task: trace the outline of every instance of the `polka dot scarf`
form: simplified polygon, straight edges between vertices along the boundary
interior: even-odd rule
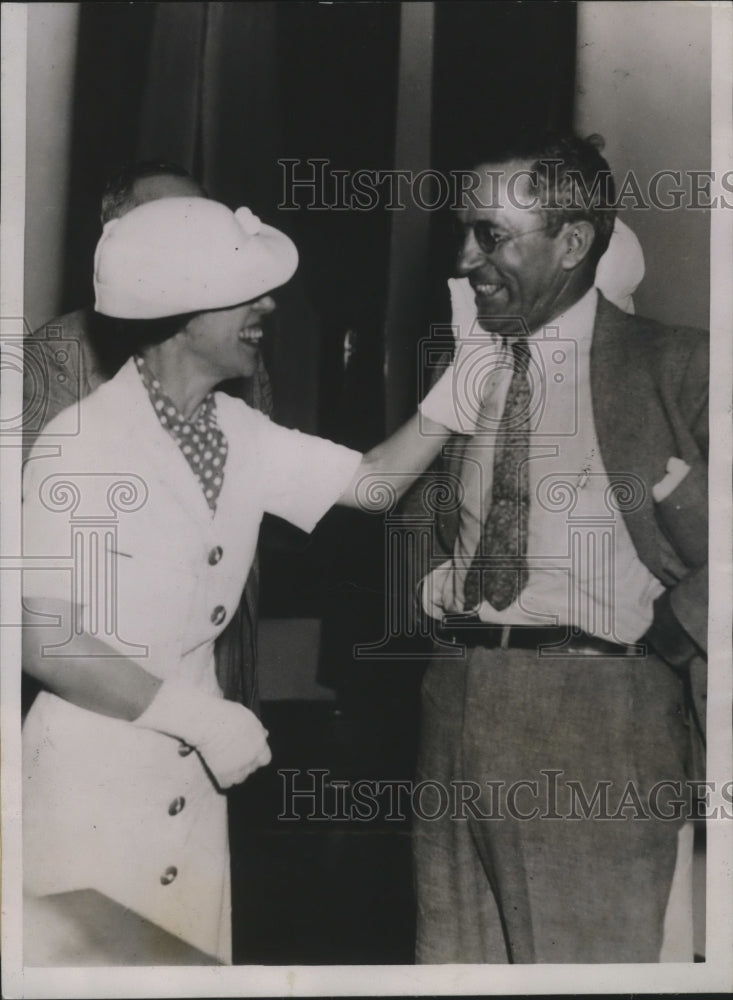
[[[207,502],[212,512],[216,511],[217,502],[223,483],[224,471],[228,450],[227,440],[218,425],[215,400],[213,392],[206,396],[190,420],[183,415],[164,391],[159,381],[141,356],[136,355],[134,359],[139,373],[160,422],[179,447],[202,488]]]

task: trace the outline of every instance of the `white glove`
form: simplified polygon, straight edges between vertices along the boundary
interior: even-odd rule
[[[426,395],[418,407],[423,416],[457,433],[473,434],[477,429],[488,375],[500,364],[503,353],[500,339],[482,330],[477,323],[477,312],[473,291],[467,278],[452,278],[448,280],[452,306],[452,325],[456,342],[455,356],[453,362]]]
[[[197,749],[222,790],[243,781],[255,770],[270,762],[271,754],[267,741],[267,732],[253,713],[239,703],[203,693],[190,686],[175,680],[165,680],[147,709],[133,723],[178,738]]]

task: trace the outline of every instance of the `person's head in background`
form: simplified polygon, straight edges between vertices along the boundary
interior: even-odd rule
[[[100,219],[103,228],[110,220],[121,218],[137,206],[163,198],[174,197],[209,197],[202,186],[179,164],[163,160],[147,160],[126,163],[109,176],[102,195],[100,209]],[[88,329],[88,336],[93,345],[99,364],[107,377],[111,377],[136,349],[136,342],[120,335],[119,321],[94,313]]]
[[[102,195],[100,214],[103,227],[111,219],[120,218],[132,209],[144,203],[168,197],[207,197],[205,190],[183,167],[175,163],[166,161],[141,161],[124,165],[116,174],[109,178]]]

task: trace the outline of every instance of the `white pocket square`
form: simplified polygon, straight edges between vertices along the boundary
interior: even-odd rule
[[[667,463],[666,469],[667,473],[663,479],[652,487],[652,494],[655,501],[660,502],[670,495],[684,479],[690,471],[690,467],[687,463],[680,459],[672,456]]]

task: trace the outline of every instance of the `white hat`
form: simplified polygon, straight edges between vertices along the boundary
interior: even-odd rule
[[[204,198],[172,197],[148,202],[107,223],[96,248],[94,265],[95,310],[108,316],[133,319],[150,319],[231,306],[256,298],[286,282],[296,270],[298,259],[296,247],[284,233],[263,223],[246,207],[233,212],[222,204]]]

